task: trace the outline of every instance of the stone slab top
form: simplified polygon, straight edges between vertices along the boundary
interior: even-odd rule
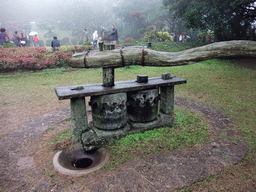
[[[59,100],[62,100],[74,98],[78,98],[90,96],[98,96],[102,95],[113,94],[122,92],[126,92],[142,90],[149,89],[157,88],[165,86],[172,86],[180,84],[183,84],[187,82],[186,80],[178,77],[172,76],[170,77],[172,78],[164,80],[161,77],[157,77],[149,78],[147,83],[139,83],[135,80],[119,81],[115,82],[115,85],[112,87],[104,87],[102,83],[96,84],[77,85],[75,86],[64,86],[55,88],[55,91],[57,96]]]

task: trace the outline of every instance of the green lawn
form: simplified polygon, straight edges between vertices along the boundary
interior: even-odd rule
[[[255,98],[256,94],[256,70],[243,68],[236,65],[233,59],[213,59],[191,65],[172,67],[147,67],[135,66],[115,69],[115,81],[135,79],[137,75],[147,75],[151,77],[161,76],[162,73],[168,72],[172,75],[187,79],[187,84],[175,86],[175,97],[183,97],[202,102],[207,105],[217,108],[221,110],[234,119],[237,123],[236,129],[241,131],[245,136],[249,145],[249,150],[245,158],[236,165],[226,169],[218,175],[210,177],[204,180],[184,189],[186,191],[204,191],[207,189],[210,191],[220,191],[225,188],[232,189],[231,191],[240,191],[239,184],[232,181],[228,182],[223,178],[231,174],[236,178],[250,182],[248,191],[253,191],[255,186],[256,164],[255,156],[256,148],[256,135],[255,131],[256,119],[256,102]],[[4,75],[0,76],[0,82],[1,86],[0,91],[1,103],[1,107],[4,111],[13,106],[21,107],[26,103],[33,105],[40,103],[50,103],[57,100],[53,87],[72,85],[81,85],[102,82],[102,69],[82,69],[77,71],[67,72],[63,72],[59,69],[54,70],[47,70],[36,73],[20,73],[12,75]],[[189,112],[184,112],[177,108],[176,114],[183,113],[183,116],[189,116]],[[212,186],[219,186],[217,188]]]

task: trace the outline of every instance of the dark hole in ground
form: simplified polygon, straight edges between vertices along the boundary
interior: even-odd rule
[[[80,159],[76,159],[73,161],[72,162],[72,166],[73,166],[80,169],[84,169],[89,167],[93,164],[93,160],[89,158],[84,158]]]

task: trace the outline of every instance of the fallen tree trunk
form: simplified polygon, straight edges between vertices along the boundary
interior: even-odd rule
[[[160,67],[167,66],[174,66],[185,65],[205,60],[214,58],[227,57],[256,57],[256,41],[234,40],[236,41],[228,41],[215,43],[191,49],[178,52],[164,52],[156,51],[149,49],[141,47],[126,47],[122,49],[119,49],[104,51],[74,54],[71,60],[71,67],[78,68],[84,68],[107,67],[121,67],[133,65],[152,66],[156,66]]]

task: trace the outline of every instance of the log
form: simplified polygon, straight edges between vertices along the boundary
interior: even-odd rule
[[[256,41],[236,40],[232,41],[219,42],[210,44],[203,46],[182,51],[178,52],[162,52],[142,47],[127,47],[120,49],[111,50],[103,51],[93,51],[88,53],[82,52],[84,53],[73,54],[71,61],[71,67],[76,68],[87,68],[110,67],[121,67],[133,65],[152,66],[160,67],[169,66],[174,66],[185,65],[205,60],[214,58],[227,57],[256,57]]]

